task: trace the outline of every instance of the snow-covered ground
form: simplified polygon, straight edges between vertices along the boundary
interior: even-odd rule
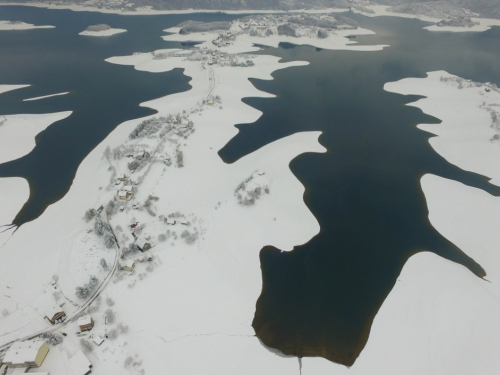
[[[79,35],[87,36],[102,37],[112,36],[113,35],[126,32],[128,30],[124,29],[114,28],[110,28],[110,29],[99,31],[88,31],[86,30],[79,33]]]
[[[46,114],[33,114],[11,115],[0,116],[0,163],[2,163],[19,158],[29,153],[36,146],[35,139],[36,135],[44,130],[49,126],[55,122],[66,118],[71,115],[71,111]]]
[[[0,31],[7,30],[25,30],[38,29],[42,29],[55,28],[55,26],[48,25],[36,26],[34,24],[30,24],[19,21],[14,21],[0,20]]]

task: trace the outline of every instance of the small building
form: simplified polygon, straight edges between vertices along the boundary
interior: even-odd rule
[[[181,218],[180,220],[179,218],[179,222],[182,226],[183,225],[187,226],[189,224],[187,220],[185,218]]]
[[[74,355],[74,356],[69,359],[69,363],[74,374],[77,375],[87,375],[91,374],[92,370],[92,365],[91,363],[81,350]]]
[[[45,341],[39,341],[31,340],[29,341],[19,341],[14,343],[8,350],[4,357],[3,364],[9,367],[20,368],[37,368],[41,366],[50,350]]]
[[[131,193],[127,191],[123,190],[120,190],[118,193],[118,198],[121,200],[127,200],[131,197]]]
[[[124,174],[122,175],[121,176],[117,178],[117,180],[122,181],[126,181],[128,178],[129,177]]]
[[[96,336],[93,340],[96,345],[99,346],[104,342],[104,339],[100,336]]]
[[[82,317],[78,320],[78,324],[81,332],[88,331],[90,331],[93,327],[94,326],[94,322],[91,316],[85,316],[83,317]]]
[[[136,242],[136,244],[142,252],[146,251],[152,248],[153,246],[149,238],[145,237],[140,237]]]
[[[170,225],[175,225],[176,223],[177,222],[173,219],[169,218],[167,218],[167,224]]]
[[[48,320],[53,324],[61,323],[62,322],[66,319],[66,315],[64,311],[61,307],[57,306],[55,306],[47,310],[45,314]]]
[[[132,272],[134,270],[135,266],[135,261],[133,260],[129,260],[125,265],[123,268],[125,271]]]

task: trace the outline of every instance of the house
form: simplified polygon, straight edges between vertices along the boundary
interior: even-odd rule
[[[75,375],[86,375],[91,374],[92,370],[92,365],[91,363],[81,350],[74,355],[74,356],[69,359],[69,363],[72,370]]]
[[[91,316],[85,316],[83,317],[82,317],[78,320],[78,324],[81,332],[88,331],[90,331],[93,327],[94,326],[94,322]]]
[[[128,178],[129,177],[124,174],[122,175],[121,176],[117,178],[117,180],[122,181],[126,181]]]
[[[8,350],[4,357],[3,364],[9,367],[20,368],[37,368],[41,366],[45,359],[49,350],[49,348],[45,342],[46,341],[39,341],[32,340],[28,341],[19,341],[14,343]]]
[[[154,246],[150,241],[150,237],[141,236],[136,242],[136,244],[142,252],[149,250],[150,249]]]
[[[104,342],[104,339],[102,337],[98,336],[96,336],[93,340],[96,345],[99,346]]]
[[[186,226],[188,225],[188,221],[186,219],[182,218],[180,220],[179,218],[179,223],[182,225],[186,225]]]
[[[134,270],[135,266],[135,261],[133,260],[129,260],[125,265],[123,268],[125,271],[132,272]]]
[[[121,200],[127,200],[131,197],[131,193],[127,191],[123,190],[119,190],[121,191],[118,191],[118,198]]]
[[[173,219],[169,218],[167,218],[167,224],[170,225],[175,225],[176,223],[177,222]]]
[[[45,315],[46,315],[47,319],[53,324],[61,323],[62,322],[66,319],[66,315],[62,308],[58,306],[55,306],[46,311]]]

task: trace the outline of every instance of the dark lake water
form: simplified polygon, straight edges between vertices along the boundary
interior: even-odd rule
[[[440,123],[419,110],[404,105],[419,98],[383,92],[384,83],[408,77],[425,77],[425,72],[440,69],[474,80],[500,83],[499,47],[500,30],[496,28],[485,33],[437,34],[422,30],[425,22],[387,17],[373,19],[349,14],[365,27],[376,31],[378,35],[354,38],[359,44],[391,44],[390,48],[380,52],[329,51],[289,45],[263,51],[290,60],[308,60],[311,65],[276,71],[274,81],[252,80],[257,88],[278,95],[274,99],[249,98],[244,101],[265,113],[256,123],[239,125],[240,133],[219,152],[223,160],[231,163],[270,142],[299,131],[322,130],[320,141],[329,151],[324,154],[303,154],[292,161],[291,170],[306,187],[305,202],[320,223],[322,232],[308,243],[287,254],[268,246],[260,252],[264,287],[258,302],[253,325],[259,338],[267,345],[297,356],[321,356],[346,365],[353,363],[365,345],[373,319],[409,257],[419,251],[430,251],[463,265],[479,277],[484,276],[483,268],[438,234],[429,223],[425,198],[420,187],[420,176],[430,172],[499,195],[500,191],[481,176],[466,172],[446,162],[428,144],[429,134],[415,128],[417,123]],[[20,224],[35,219],[47,206],[60,199],[69,189],[79,164],[87,154],[121,122],[153,113],[151,109],[138,107],[139,103],[172,93],[189,90],[189,79],[179,70],[157,75],[103,62],[106,57],[180,46],[161,40],[162,30],[188,19],[215,20],[236,18],[228,15],[200,15],[133,17],[14,7],[0,7],[0,19],[19,19],[30,23],[56,25],[57,29],[8,32],[0,32],[0,84],[30,83],[32,87],[0,95],[0,114],[21,113],[44,113],[68,110],[75,111],[72,116],[55,124],[39,135],[34,151],[23,158],[0,165],[0,177],[21,176],[30,181],[31,197],[14,222]],[[76,34],[94,23],[106,23],[129,31],[106,39],[85,38]],[[70,90],[70,95],[31,102],[21,102],[26,98],[50,94]]]
[[[264,286],[258,302],[253,325],[259,337],[267,345],[297,356],[321,356],[346,365],[352,365],[366,343],[373,319],[409,257],[420,251],[430,251],[467,267],[478,276],[484,276],[483,268],[435,231],[428,221],[428,211],[419,180],[426,173],[433,173],[499,195],[499,188],[489,184],[485,178],[453,166],[432,150],[428,142],[430,135],[416,128],[416,124],[441,122],[405,104],[417,100],[416,96],[402,96],[383,91],[384,83],[408,77],[424,77],[427,71],[442,70],[478,81],[500,82],[500,28],[485,33],[437,34],[422,30],[424,22],[389,17],[370,19],[352,15],[362,26],[376,31],[378,35],[355,38],[360,44],[391,44],[390,48],[380,52],[319,51],[311,47],[268,49],[264,52],[281,56],[285,60],[308,60],[311,65],[274,72],[274,81],[253,80],[257,88],[278,95],[273,99],[250,98],[244,101],[265,113],[255,124],[237,126],[241,132],[219,153],[225,161],[232,162],[268,143],[299,131],[322,130],[320,141],[329,151],[325,154],[305,154],[291,162],[292,171],[306,187],[305,202],[320,223],[322,232],[308,243],[287,254],[271,247],[264,248],[260,255]]]

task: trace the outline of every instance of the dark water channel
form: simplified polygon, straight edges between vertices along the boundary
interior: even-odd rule
[[[263,248],[260,255],[264,285],[257,307],[253,325],[259,337],[267,345],[297,356],[321,356],[346,365],[352,365],[366,343],[373,319],[409,257],[420,251],[430,251],[465,266],[479,277],[485,275],[482,267],[439,234],[429,223],[426,202],[420,186],[421,175],[432,173],[499,195],[500,190],[480,175],[466,172],[450,164],[430,148],[428,140],[431,135],[416,128],[416,124],[441,122],[405,104],[417,100],[416,96],[401,96],[383,91],[384,83],[408,77],[424,77],[427,71],[442,70],[478,81],[500,82],[499,48],[500,29],[478,34],[437,34],[422,30],[423,22],[394,18],[369,19],[354,16],[363,26],[376,31],[378,36],[356,37],[361,44],[391,44],[385,51],[368,53],[318,50],[308,47],[268,49],[264,52],[281,56],[286,60],[308,60],[311,65],[274,72],[275,81],[253,81],[257,88],[278,95],[275,99],[249,98],[245,102],[265,113],[256,124],[238,126],[241,132],[219,153],[225,161],[232,162],[268,143],[299,131],[322,130],[320,141],[329,151],[325,154],[305,154],[291,162],[292,171],[306,187],[305,202],[320,223],[322,232],[308,243],[287,254],[272,247]]]
[[[308,243],[287,254],[268,246],[261,251],[264,288],[258,301],[253,327],[265,344],[296,356],[321,356],[346,365],[353,363],[365,345],[373,319],[409,257],[419,251],[430,251],[463,265],[479,277],[485,276],[482,267],[437,233],[429,223],[425,199],[420,187],[420,178],[426,173],[433,173],[499,195],[500,191],[482,176],[466,172],[448,163],[431,149],[427,141],[431,135],[415,128],[417,123],[440,123],[419,110],[404,105],[419,98],[383,92],[384,83],[408,77],[424,77],[427,71],[442,69],[473,80],[500,83],[499,28],[484,33],[436,34],[422,30],[424,22],[394,18],[368,18],[349,14],[378,35],[354,38],[360,44],[391,44],[390,48],[380,52],[329,51],[306,47],[269,48],[261,53],[279,55],[285,60],[308,60],[311,65],[276,71],[274,81],[252,80],[259,89],[276,94],[274,99],[249,98],[244,101],[265,113],[256,123],[239,125],[240,133],[219,153],[225,162],[233,162],[266,144],[299,131],[322,130],[320,141],[329,151],[324,154],[303,154],[292,161],[291,170],[306,187],[305,202],[320,223],[322,232]],[[15,220],[17,225],[35,219],[47,206],[60,199],[69,189],[78,167],[84,157],[121,122],[153,113],[151,109],[139,107],[139,103],[169,94],[189,89],[189,79],[179,70],[158,74],[139,72],[132,68],[104,63],[107,57],[176,46],[160,39],[161,31],[187,19],[216,20],[236,18],[228,15],[200,15],[132,17],[17,7],[0,7],[0,18],[58,26],[51,30],[0,32],[0,84],[30,84],[34,86],[0,95],[0,114],[43,113],[72,110],[72,116],[51,126],[37,137],[37,146],[30,154],[0,166],[0,177],[20,176],[30,181],[31,197]],[[124,28],[129,32],[104,39],[82,37],[76,34],[91,24],[108,23],[113,27]],[[21,102],[26,98],[56,93],[70,90],[70,95],[30,102]]]

